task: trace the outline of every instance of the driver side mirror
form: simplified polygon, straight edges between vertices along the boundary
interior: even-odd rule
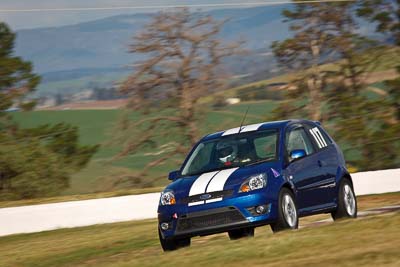
[[[168,179],[172,181],[176,180],[180,175],[180,172],[178,171],[173,171],[169,173]]]
[[[295,149],[297,150],[292,150],[290,154],[291,161],[293,161],[297,160],[306,156],[306,154],[305,150],[301,149]]]

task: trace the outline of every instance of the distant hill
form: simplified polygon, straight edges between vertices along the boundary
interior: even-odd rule
[[[84,23],[73,25],[51,28],[42,28],[17,31],[16,53],[23,57],[34,62],[35,70],[41,73],[88,68],[109,68],[120,67],[129,64],[138,59],[135,55],[128,54],[127,50],[133,36],[142,29],[145,24],[152,18],[150,14],[135,14],[133,15],[121,15]],[[281,12],[284,6],[277,7],[264,7],[241,9],[215,10],[207,13],[220,20],[230,18],[223,29],[220,37],[226,41],[236,40],[243,38],[247,42],[246,47],[252,49],[266,48],[274,40],[278,40],[288,36],[287,26],[281,22]]]
[[[17,31],[16,54],[33,62],[35,71],[43,76],[43,81],[39,88],[39,92],[46,94],[50,92],[76,91],[89,86],[88,81],[106,86],[112,83],[112,79],[120,79],[126,76],[129,70],[127,66],[140,59],[138,55],[132,55],[127,52],[129,45],[132,41],[132,37],[142,29],[144,25],[150,21],[152,14],[133,14],[128,15],[120,15],[74,25],[50,28],[41,28]],[[246,40],[245,48],[254,51],[253,55],[246,56],[246,60],[238,59],[230,63],[236,74],[245,73],[248,68],[255,67],[255,63],[263,65],[262,69],[271,69],[270,63],[264,64],[260,59],[259,52],[268,57],[267,52],[272,41],[283,39],[288,36],[287,26],[282,21],[281,12],[286,6],[275,6],[239,9],[215,10],[206,12],[218,20],[229,19],[223,29],[220,37],[225,41]]]

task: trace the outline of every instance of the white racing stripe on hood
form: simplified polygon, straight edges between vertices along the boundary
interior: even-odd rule
[[[223,199],[221,196],[220,198],[210,199],[211,200],[206,200],[206,203],[210,203],[220,201],[224,200]]]
[[[213,172],[205,173],[199,176],[193,183],[189,192],[189,196],[205,193],[206,188],[210,181],[219,171],[215,171]]]
[[[204,201],[196,201],[198,202],[194,202],[188,203],[188,206],[192,206],[204,204]]]
[[[238,167],[237,167],[235,168],[234,168],[222,170],[212,179],[207,188],[207,193],[212,192],[218,191],[222,191],[226,182],[232,173],[238,169]]]

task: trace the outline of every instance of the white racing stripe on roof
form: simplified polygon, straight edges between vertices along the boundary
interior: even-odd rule
[[[226,131],[221,135],[223,136],[235,134],[237,134],[239,130],[239,127],[235,127],[237,128],[233,128]]]
[[[246,132],[255,131],[259,129],[264,123],[259,123],[257,124],[253,124],[245,126],[244,127],[241,132]]]
[[[205,173],[199,176],[194,182],[191,187],[189,192],[189,196],[200,194],[204,193],[208,184],[210,181],[219,171],[215,171],[213,172]]]
[[[257,123],[259,124],[254,124],[243,126],[242,127],[240,132],[246,132],[255,131],[259,129],[264,123]],[[230,129],[226,131],[221,135],[224,136],[228,135],[237,134],[239,131],[239,127],[237,127],[235,128]]]

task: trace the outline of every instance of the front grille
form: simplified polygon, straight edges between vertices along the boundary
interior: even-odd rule
[[[232,195],[233,195],[233,190],[223,190],[225,191],[220,191],[205,193],[195,195],[183,198],[182,198],[180,202],[183,204],[187,204],[189,203],[207,200],[212,199],[228,197]],[[210,197],[206,199],[203,199],[200,197],[206,194],[211,196]]]
[[[227,207],[204,212],[192,213],[186,217],[182,217],[178,219],[176,231],[179,232],[187,232],[205,229],[213,228],[219,226],[229,225],[237,223],[246,222],[246,220],[242,214],[236,208],[232,207]]]

